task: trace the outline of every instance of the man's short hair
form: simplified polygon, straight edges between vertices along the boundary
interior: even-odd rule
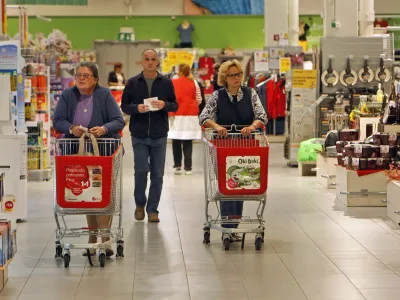
[[[147,48],[149,49],[146,49],[143,51],[141,56],[143,60],[143,58],[144,54],[149,51],[150,51],[154,52],[157,56],[158,58],[158,54],[156,50],[152,48]]]

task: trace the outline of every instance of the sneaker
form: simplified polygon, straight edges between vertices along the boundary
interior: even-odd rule
[[[186,170],[185,173],[185,175],[192,175],[192,171],[190,170]]]
[[[182,173],[182,168],[180,167],[175,168],[175,172],[174,170],[175,175],[181,175]]]
[[[136,207],[135,212],[135,219],[139,221],[140,221],[144,220],[145,216],[145,212],[144,207]]]
[[[153,222],[157,223],[161,221],[160,220],[157,213],[149,213],[148,216],[148,220],[149,222]]]

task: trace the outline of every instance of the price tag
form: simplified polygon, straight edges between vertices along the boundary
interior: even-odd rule
[[[281,57],[279,61],[279,66],[280,64],[279,70],[280,68],[280,73],[285,73],[291,70],[291,59],[286,57]]]

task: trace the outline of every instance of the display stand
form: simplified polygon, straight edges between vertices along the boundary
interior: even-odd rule
[[[15,228],[17,220],[27,219],[27,141],[25,121],[24,82],[22,75],[17,73],[21,72],[24,65],[24,59],[20,56],[21,50],[19,42],[13,41],[0,42],[0,52],[5,53],[4,59],[0,58],[0,72],[4,74],[0,76],[0,172],[4,174],[4,197],[1,202],[0,215],[0,219],[12,220],[12,227]]]
[[[51,110],[50,95],[50,72],[49,67],[45,67],[43,71],[35,75],[43,77],[46,81],[46,85],[41,87],[34,87],[32,95],[36,95],[37,99],[37,105],[35,121],[27,122],[29,140],[28,138],[28,181],[42,181],[51,179],[52,173],[50,166],[51,159],[50,155],[51,139],[51,123],[50,114]],[[39,96],[43,100],[39,104]],[[37,135],[37,139],[34,140],[35,135]]]
[[[12,261],[12,259],[9,259],[6,264],[2,267],[0,267],[0,291],[2,291],[6,284],[8,280],[8,269],[9,265]]]
[[[339,201],[349,207],[379,207],[386,206],[386,201],[382,201],[386,198],[387,183],[387,179],[383,171],[372,173],[368,175],[360,176],[358,175],[357,171],[349,170],[341,166],[336,166],[336,196]]]
[[[0,173],[4,171],[4,191],[5,197],[1,204],[0,215],[0,219],[8,219],[12,221],[14,227],[17,220],[26,219],[27,217],[27,152],[27,135],[0,135],[0,143],[3,147],[0,147]]]
[[[300,70],[298,69],[288,73],[287,79],[292,85],[290,108],[290,112],[286,120],[286,137],[284,154],[289,166],[298,166],[297,156],[300,145],[300,143],[314,137],[315,131],[315,125],[314,114],[311,108],[312,108],[316,100],[318,87],[317,82],[317,78],[318,74],[317,70]],[[316,163],[314,162],[314,168]]]
[[[387,186],[387,214],[388,218],[398,225],[400,225],[400,196],[399,198],[400,192],[400,182],[398,181],[391,181]]]
[[[314,161],[310,161],[308,162],[298,162],[298,167],[300,176],[316,176],[316,162]]]
[[[330,189],[335,189],[336,185],[335,180],[336,182],[336,170],[337,158],[335,157],[327,157],[320,153],[318,153],[317,156],[317,182],[324,186],[325,188]]]

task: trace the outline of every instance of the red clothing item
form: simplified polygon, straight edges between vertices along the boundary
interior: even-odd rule
[[[286,110],[286,100],[285,87],[284,80],[280,80],[276,83],[274,80],[270,80],[267,84],[266,90],[267,98],[267,114],[270,119],[276,119],[280,117],[284,117]]]
[[[174,113],[170,113],[171,116],[197,116],[199,112],[199,108],[196,102],[196,89],[194,81],[186,77],[182,77],[172,80],[174,87],[177,101],[178,105],[178,110]]]
[[[205,75],[203,75],[200,77],[204,80],[211,80],[214,74],[213,65],[215,62],[213,58],[211,57],[201,57],[199,60],[199,68],[202,69],[207,69],[208,71],[209,72]]]
[[[286,113],[286,97],[285,84],[285,80],[281,80],[279,81],[278,81],[275,88],[276,92],[276,100],[277,114],[277,118],[282,117],[284,117]]]
[[[376,27],[385,28],[389,26],[389,24],[387,20],[384,20],[380,21],[376,20],[374,23],[374,27]]]

